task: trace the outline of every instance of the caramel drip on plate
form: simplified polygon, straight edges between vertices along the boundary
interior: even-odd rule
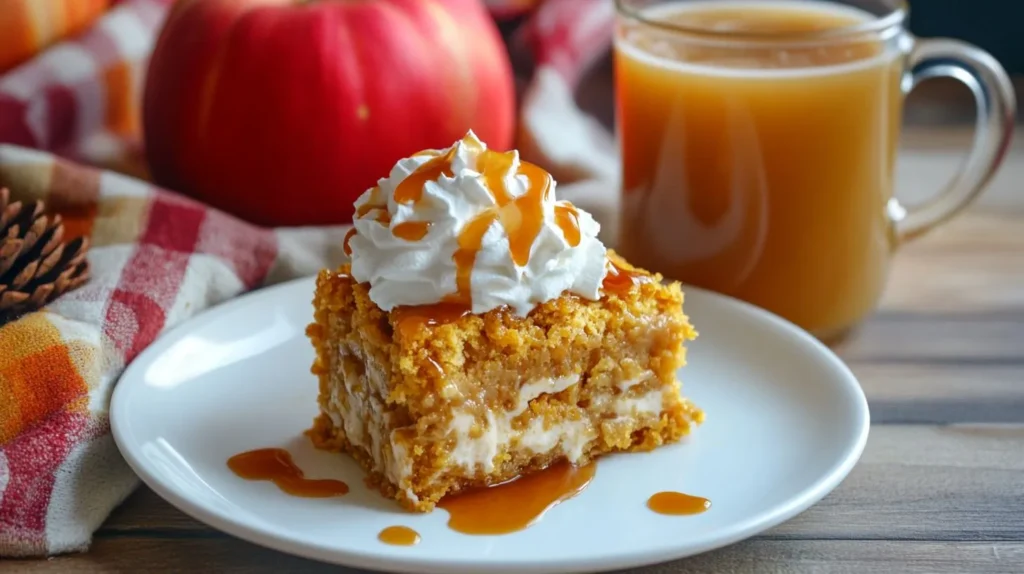
[[[393,235],[399,238],[409,241],[417,241],[422,239],[427,233],[431,225],[431,222],[419,221],[409,221],[396,225],[392,230]]]
[[[524,529],[539,520],[545,512],[562,502],[572,498],[584,490],[594,477],[596,465],[592,463],[578,467],[563,461],[538,472],[517,478],[493,487],[472,490],[442,499],[438,506],[451,514],[447,526],[461,533],[483,535],[504,534]]]
[[[629,291],[633,286],[654,281],[651,276],[640,272],[632,268],[627,268],[628,265],[618,263],[609,259],[606,264],[607,272],[602,287],[606,292],[610,292],[618,294],[623,294]]]
[[[392,545],[411,546],[420,542],[420,535],[414,530],[405,526],[390,526],[380,531],[377,538],[382,542]]]
[[[395,307],[391,313],[394,327],[405,337],[410,337],[419,329],[425,326],[434,326],[455,321],[472,312],[467,306],[455,303],[440,303],[431,305],[403,306]]]
[[[228,459],[227,465],[234,473],[242,478],[252,480],[269,480],[284,492],[296,496],[314,498],[338,496],[348,493],[349,487],[342,481],[330,479],[306,479],[302,470],[294,462],[289,452],[279,448],[265,448],[237,454]]]
[[[654,494],[648,499],[647,506],[653,511],[660,514],[671,515],[693,515],[702,513],[710,509],[711,505],[711,501],[705,498],[672,491],[665,491]]]

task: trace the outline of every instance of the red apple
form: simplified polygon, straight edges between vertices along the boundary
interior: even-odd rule
[[[422,149],[448,146],[470,129],[493,148],[510,148],[514,130],[514,90],[510,62],[495,25],[480,0],[182,0],[171,10],[152,55],[145,90],[143,114],[146,154],[155,182],[262,225],[306,225],[350,222],[353,201],[379,178],[387,176],[395,161]]]

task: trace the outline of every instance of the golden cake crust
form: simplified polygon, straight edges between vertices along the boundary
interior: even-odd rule
[[[319,378],[321,412],[309,433],[317,447],[350,453],[368,472],[368,483],[412,510],[428,511],[445,495],[464,488],[501,482],[568,457],[578,464],[612,451],[645,450],[679,439],[704,418],[701,411],[680,395],[676,372],[685,362],[685,341],[697,336],[682,310],[683,294],[678,284],[661,284],[660,276],[644,274],[646,280],[593,301],[567,294],[539,305],[524,318],[504,309],[465,315],[435,324],[426,321],[403,319],[400,313],[383,311],[370,300],[367,285],[354,282],[346,265],[334,272],[322,271],[316,281],[314,322],[306,330],[318,354],[311,371]],[[477,441],[493,413],[509,413],[508,428],[521,433],[532,423],[537,428],[576,428],[590,440],[576,452],[561,444],[544,453],[507,445],[496,448],[493,465],[456,466],[460,445],[450,435],[455,419],[472,421],[463,436]],[[572,383],[532,398],[521,413],[520,393],[528,381],[548,378]],[[652,396],[661,408],[623,411],[623,405],[649,405]],[[375,410],[383,413],[377,421],[358,415]],[[410,470],[400,475],[393,469],[403,465]]]

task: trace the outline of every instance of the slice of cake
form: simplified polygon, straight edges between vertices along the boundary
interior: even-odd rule
[[[353,263],[318,276],[314,301],[315,319],[307,331],[318,354],[312,371],[319,377],[319,414],[309,434],[319,448],[348,452],[368,471],[368,482],[412,510],[428,511],[444,496],[463,489],[503,482],[565,459],[579,465],[608,452],[650,449],[679,439],[704,418],[701,411],[680,396],[676,372],[685,362],[685,342],[696,334],[682,311],[683,296],[678,284],[663,285],[658,276],[633,268],[597,240],[598,225],[587,213],[554,198],[554,183],[546,172],[518,159],[516,152],[492,152],[471,134],[448,149],[427,151],[398,162],[389,177],[358,199],[356,226],[345,242]]]

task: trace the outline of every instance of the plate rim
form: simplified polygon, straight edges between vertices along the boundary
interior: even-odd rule
[[[163,332],[126,367],[119,377],[112,394],[109,412],[111,431],[115,444],[122,457],[141,481],[172,506],[194,519],[222,532],[254,544],[291,555],[331,564],[384,572],[418,572],[426,574],[478,574],[481,570],[493,574],[522,574],[600,572],[658,564],[704,553],[736,543],[790,520],[823,499],[843,481],[857,464],[865,448],[870,430],[870,409],[861,385],[849,367],[830,349],[809,333],[791,322],[769,311],[733,297],[682,283],[684,296],[693,293],[735,307],[740,311],[784,331],[799,343],[809,345],[842,375],[842,387],[851,396],[857,427],[855,440],[846,446],[841,459],[797,496],[730,527],[727,534],[698,545],[671,547],[657,551],[632,551],[618,554],[612,559],[605,556],[583,559],[554,558],[496,562],[476,559],[450,561],[355,551],[339,549],[284,536],[204,507],[176,493],[135,456],[120,421],[128,416],[127,396],[130,391],[121,382],[162,352],[165,346],[176,337],[248,303],[253,298],[272,297],[275,292],[296,289],[301,283],[313,286],[316,275],[309,275],[253,290],[206,309]]]

